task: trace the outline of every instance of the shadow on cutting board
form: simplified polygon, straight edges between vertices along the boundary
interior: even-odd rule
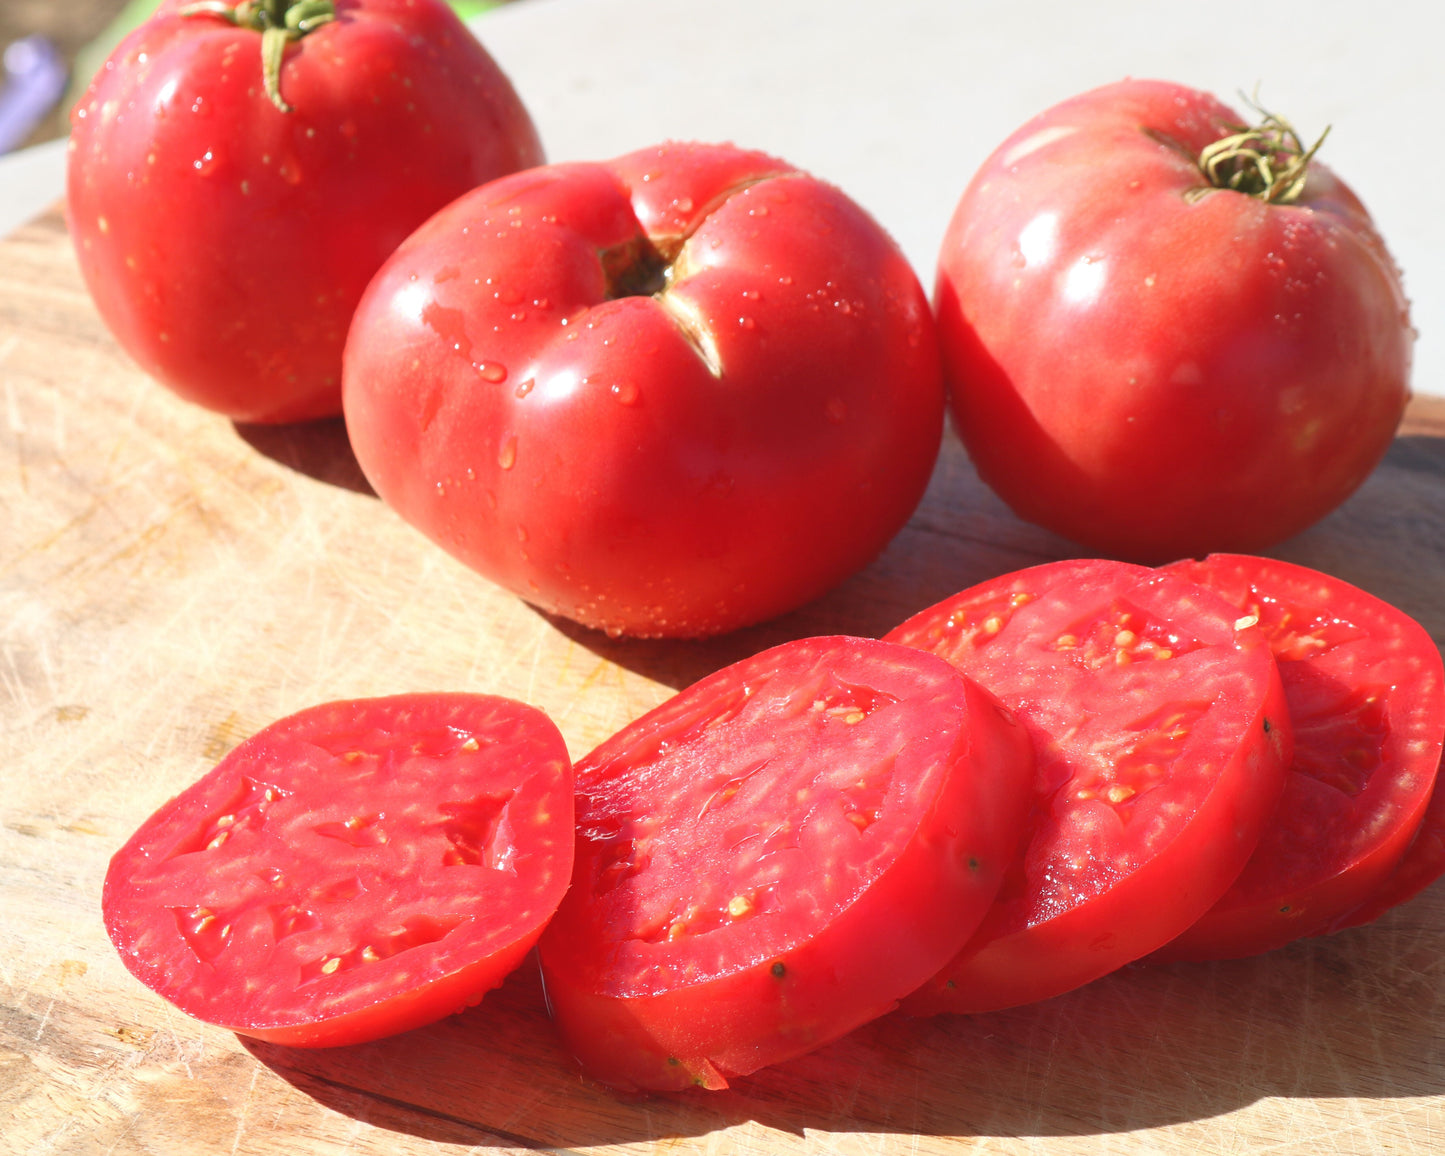
[[[1430,1097],[1445,1093],[1445,1045],[1437,1035],[1445,1000],[1439,969],[1445,896],[1429,894],[1373,925],[1236,963],[1134,967],[1056,1000],[992,1015],[918,1020],[889,1015],[812,1054],[739,1080],[728,1091],[625,1098],[585,1081],[571,1064],[546,1016],[535,969],[524,969],[476,1008],[435,1026],[366,1046],[308,1051],[248,1042],[254,1057],[318,1102],[369,1124],[437,1141],[570,1148],[698,1136],[753,1124],[794,1136],[834,1132],[942,1136],[1045,1137],[1109,1134],[1203,1120],[1273,1099]]]

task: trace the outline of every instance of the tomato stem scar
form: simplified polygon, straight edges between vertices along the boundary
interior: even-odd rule
[[[179,16],[211,15],[219,17],[238,27],[260,32],[264,89],[269,99],[284,114],[293,110],[280,94],[280,72],[286,46],[336,18],[334,0],[242,0],[234,5],[221,0],[199,0],[179,10]]]

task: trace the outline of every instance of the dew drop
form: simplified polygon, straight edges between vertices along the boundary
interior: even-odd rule
[[[752,330],[756,328],[756,323],[752,317],[744,315],[738,318],[738,325],[745,330]]]
[[[790,286],[793,282],[793,278],[788,275],[783,275],[778,278],[779,285]]]
[[[749,301],[758,301],[760,298],[760,292],[756,289],[746,289],[742,291],[742,296]]]
[[[632,406],[638,401],[639,393],[637,386],[631,382],[621,382],[612,384],[610,391],[614,398],[621,404],[625,406]]]
[[[483,361],[476,365],[479,376],[485,381],[495,384],[503,383],[507,376],[507,368],[500,363]]]
[[[674,199],[672,205],[680,212],[686,213],[691,211],[694,206],[694,202],[692,198],[685,196]]]
[[[515,464],[517,451],[517,439],[515,434],[509,434],[504,439],[501,445],[498,456],[498,465],[503,470],[511,470]]]
[[[535,379],[530,377],[517,384],[515,391],[515,397],[522,398],[531,392],[535,385]]]

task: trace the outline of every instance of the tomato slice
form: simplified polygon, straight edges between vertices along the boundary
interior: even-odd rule
[[[1359,906],[1334,920],[1328,928],[1332,932],[1371,922],[1392,908],[1414,897],[1445,873],[1445,760],[1441,761],[1428,805],[1409,847],[1397,865],[1380,885]]]
[[[1215,594],[1173,575],[1113,561],[1073,560],[1026,569],[976,586],[916,615],[886,637],[943,655],[1014,710],[1033,738],[1038,766],[1026,848],[1014,863],[995,904],[972,940],[903,1006],[913,1014],[990,1011],[1062,994],[1154,950],[1187,928],[1224,893],[1251,853],[1278,799],[1290,750],[1288,716],[1278,675],[1264,635]]]
[[[1230,958],[1271,950],[1303,936],[1321,933],[1376,891],[1399,862],[1421,822],[1435,782],[1445,729],[1445,681],[1440,654],[1426,630],[1397,608],[1341,580],[1299,565],[1251,556],[1213,555],[1172,564],[1166,569],[1219,592],[1242,614],[1257,617],[1279,664],[1295,740],[1294,756],[1278,811],[1241,876],[1213,908],[1156,957],[1162,960]]]
[[[578,851],[572,888],[538,946],[547,992],[559,1028],[588,1073],[604,1083],[628,1089],[722,1088],[732,1078],[804,1053],[887,1011],[956,951],[988,908],[1018,844],[1033,776],[1026,732],[998,702],[940,659],[875,640],[833,637],[792,641],[713,674],[641,718],[578,762]]]
[[[192,1016],[249,1036],[301,1047],[363,1042],[428,1023],[473,1004],[503,980],[529,950],[566,889],[571,867],[573,819],[570,762],[560,733],[544,714],[518,702],[480,695],[411,695],[320,705],[275,723],[241,744],[212,771],[150,817],[112,860],[103,891],[105,925],[126,966],[142,982]]]

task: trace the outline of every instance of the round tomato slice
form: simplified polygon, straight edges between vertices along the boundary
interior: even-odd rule
[[[1223,894],[1249,857],[1279,797],[1291,746],[1282,687],[1264,635],[1218,596],[1177,576],[1115,561],[1073,560],[1029,568],[974,587],[915,616],[886,637],[944,656],[1015,710],[1033,739],[1038,765],[1027,842],[977,934],[903,1006],[914,1014],[991,1011],[1062,994],[1158,948],[1189,926]]]
[[[629,1089],[722,1088],[727,1079],[806,1052],[887,1011],[956,951],[988,908],[1019,842],[1032,776],[1032,758],[1025,731],[996,700],[934,657],[875,640],[835,637],[794,641],[717,672],[638,720],[578,763],[578,853],[572,887],[538,946],[547,993],[559,1027],[586,1070],[602,1082]]]
[[[572,858],[571,766],[562,737],[546,715],[519,702],[479,695],[414,695],[320,705],[273,724],[240,745],[209,774],[157,811],[113,858],[102,893],[106,927],[127,968],[142,982],[192,1016],[252,1037],[298,1046],[348,1045],[420,1026],[471,1005],[500,983],[529,950],[566,889]]]
[[[1371,922],[1390,909],[1414,897],[1445,873],[1445,761],[1442,761],[1426,811],[1405,854],[1380,886],[1373,890],[1360,906],[1333,921],[1328,929],[1332,932]]]
[[[1241,614],[1258,619],[1279,665],[1295,739],[1294,755],[1279,809],[1240,878],[1208,913],[1160,953],[1158,959],[1205,959],[1238,957],[1274,949],[1298,938],[1326,931],[1333,920],[1356,908],[1381,886],[1411,843],[1433,789],[1445,731],[1445,682],[1440,654],[1427,632],[1408,615],[1346,582],[1302,566],[1251,556],[1214,555],[1173,564],[1166,569],[1219,592]]]

